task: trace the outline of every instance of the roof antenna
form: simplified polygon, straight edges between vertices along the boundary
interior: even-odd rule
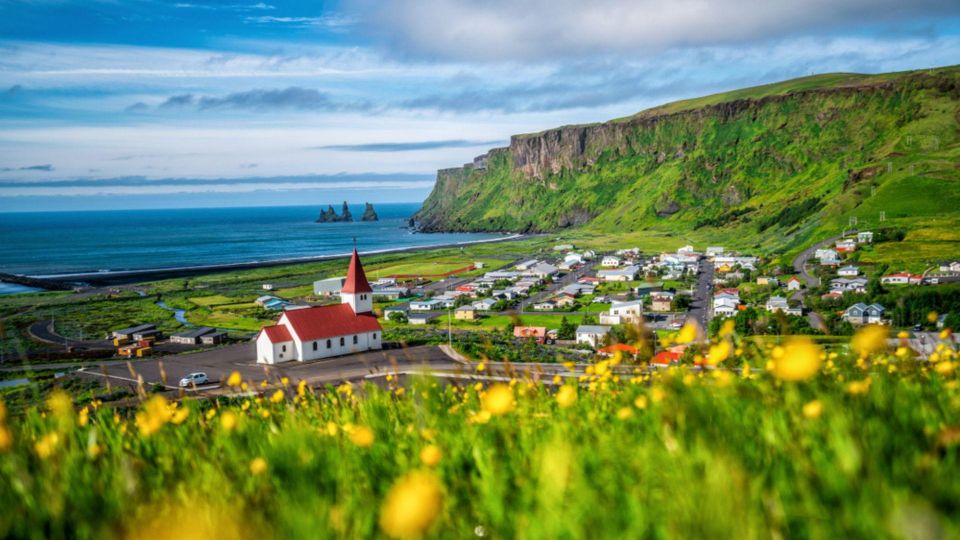
[[[354,249],[356,252],[357,245],[356,238],[354,235],[353,239]]]

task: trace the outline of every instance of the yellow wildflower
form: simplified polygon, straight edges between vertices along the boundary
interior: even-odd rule
[[[4,425],[0,422],[0,452],[6,452],[12,446],[13,438],[11,433],[9,429]]]
[[[54,417],[61,419],[67,419],[73,416],[73,407],[72,400],[68,394],[61,390],[58,389],[53,391],[47,400],[47,405]]]
[[[173,413],[171,417],[171,423],[177,425],[182,424],[186,420],[190,413],[190,409],[185,407],[178,407]]]
[[[362,448],[368,448],[374,443],[375,437],[374,432],[369,427],[363,426],[357,426],[351,430],[349,437],[352,443]]]
[[[442,509],[443,501],[442,487],[436,476],[428,472],[417,471],[400,478],[389,491],[381,508],[379,522],[380,527],[387,536],[394,538],[412,538],[422,536],[436,520]]]
[[[706,360],[707,365],[715,366],[729,357],[731,353],[732,348],[729,342],[724,339],[718,343],[710,346],[708,356]]]
[[[481,372],[483,372],[485,369],[485,363],[483,362],[479,362],[476,366],[476,371]]]
[[[502,384],[495,384],[489,388],[482,398],[481,403],[482,409],[495,416],[507,414],[512,411],[516,405],[513,392],[509,386]]]
[[[642,410],[647,408],[648,404],[648,398],[644,395],[639,395],[634,401],[634,406],[637,408]]]
[[[943,361],[936,364],[934,368],[936,372],[942,375],[948,375],[952,373],[956,368],[956,363],[951,361]]]
[[[242,378],[241,374],[237,371],[233,371],[229,376],[227,380],[227,385],[234,388],[240,386],[242,382]]]
[[[782,380],[791,381],[805,380],[815,376],[822,361],[820,348],[812,341],[806,338],[793,338],[782,347],[782,354],[774,362],[772,371],[774,376]]]
[[[59,435],[55,432],[51,432],[44,435],[40,440],[36,442],[34,447],[35,451],[40,458],[43,459],[50,457],[56,448],[59,442]]]
[[[424,447],[421,451],[419,456],[422,463],[427,466],[432,467],[436,466],[442,458],[442,452],[438,446],[431,444]]]
[[[231,431],[236,428],[238,421],[237,415],[233,411],[227,410],[222,414],[220,419],[221,427],[226,431]]]
[[[560,408],[567,408],[573,405],[577,399],[577,391],[575,386],[565,385],[559,389],[556,395],[557,402]]]
[[[149,436],[158,431],[171,417],[171,410],[165,398],[159,395],[155,395],[145,403],[142,410],[136,413],[135,417],[135,421],[141,434],[145,436]]]
[[[862,357],[866,357],[873,353],[886,350],[889,332],[887,327],[879,325],[867,325],[857,331],[852,340],[851,344],[854,350]]]
[[[254,475],[259,475],[267,470],[267,463],[265,459],[261,457],[256,457],[251,461],[249,466],[250,472]]]
[[[692,320],[688,320],[681,329],[676,338],[676,343],[681,344],[685,344],[693,342],[696,338],[698,333],[698,325]]]
[[[853,395],[860,395],[864,394],[868,392],[872,382],[870,378],[868,378],[858,381],[851,381],[847,383],[846,388],[847,392]]]
[[[284,401],[285,395],[283,389],[277,389],[272,395],[270,399],[272,403],[279,403]]]
[[[626,420],[631,419],[634,413],[632,409],[628,407],[622,407],[617,411],[617,415],[618,419],[622,420]]]
[[[939,317],[939,314],[935,311],[931,311],[927,314],[927,318],[928,322],[932,323],[936,323]]]
[[[823,407],[822,402],[818,400],[812,400],[804,405],[802,409],[803,415],[808,418],[812,419],[817,418],[822,415]]]

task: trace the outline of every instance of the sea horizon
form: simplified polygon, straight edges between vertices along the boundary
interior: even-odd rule
[[[422,203],[375,203],[380,221],[360,222],[364,204],[349,205],[354,222],[314,223],[324,205],[154,209],[150,210],[66,211],[0,213],[0,237],[5,238],[0,272],[40,277],[77,274],[121,272],[304,260],[348,253],[356,245],[361,252],[380,252],[495,239],[503,235],[474,233],[421,233],[408,228],[408,220]],[[333,205],[339,214],[342,206]]]

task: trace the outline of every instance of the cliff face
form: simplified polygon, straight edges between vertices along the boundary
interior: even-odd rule
[[[509,147],[494,149],[462,167],[439,170],[434,189],[413,220],[424,231],[550,231],[589,222],[602,229],[655,227],[667,222],[691,228],[710,218],[721,224],[725,215],[737,212],[737,223],[747,223],[777,209],[769,204],[788,204],[840,190],[851,171],[881,160],[898,158],[891,149],[927,115],[935,103],[958,104],[958,68],[880,76],[824,76],[824,87],[809,79],[775,85],[668,105],[630,117],[600,124],[561,127],[539,133],[512,137]],[[956,118],[942,137],[956,138]]]

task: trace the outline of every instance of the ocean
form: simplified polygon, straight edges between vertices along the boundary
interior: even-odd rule
[[[163,268],[176,268],[215,264],[240,263],[312,257],[350,253],[355,241],[359,251],[366,252],[474,241],[501,237],[496,234],[448,233],[434,234],[415,233],[406,228],[407,220],[419,207],[418,203],[375,204],[380,222],[314,223],[321,210],[320,206],[66,212],[0,213],[0,272],[34,276]],[[350,205],[351,212],[356,220],[363,214],[363,205]],[[2,292],[11,285],[5,284]]]

